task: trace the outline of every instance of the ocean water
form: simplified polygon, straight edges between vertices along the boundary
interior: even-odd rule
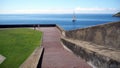
[[[17,24],[56,24],[60,26],[64,29],[67,30],[71,30],[81,28],[85,28],[91,26],[102,24],[103,24],[116,21],[120,21],[120,17],[113,17],[112,14],[76,14],[76,20],[77,21],[73,22],[72,21],[73,14],[0,14],[0,25],[4,25]]]

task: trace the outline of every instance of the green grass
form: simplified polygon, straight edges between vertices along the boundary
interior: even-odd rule
[[[40,42],[42,34],[42,33],[36,30],[21,28],[17,28],[15,29],[8,29],[0,30],[0,54],[1,54],[6,57],[6,59],[1,65],[0,63],[0,68],[18,68],[30,55],[35,49],[36,47],[40,46],[41,40]]]

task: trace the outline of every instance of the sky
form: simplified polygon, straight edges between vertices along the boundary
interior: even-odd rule
[[[41,13],[41,14],[46,13],[44,14],[48,13],[52,14],[56,13],[54,14],[63,13],[74,13],[72,12],[79,13],[116,13],[120,11],[120,4],[119,6],[120,0],[0,0],[0,14],[20,14],[18,13],[26,14]]]

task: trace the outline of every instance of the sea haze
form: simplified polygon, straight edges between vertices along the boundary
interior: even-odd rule
[[[0,25],[4,25],[17,24],[55,24],[59,25],[65,29],[66,30],[70,30],[79,28],[83,28],[96,25],[101,24],[103,24],[116,21],[120,21],[120,17],[113,17],[113,15],[111,14],[76,14],[76,20],[73,24],[72,20],[73,14],[0,14]]]

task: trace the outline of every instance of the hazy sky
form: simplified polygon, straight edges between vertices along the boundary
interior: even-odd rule
[[[77,13],[115,13],[119,11],[120,11],[120,0],[0,0],[0,13],[73,13],[74,10]]]

